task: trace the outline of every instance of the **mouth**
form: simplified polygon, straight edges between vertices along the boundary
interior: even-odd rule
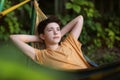
[[[55,39],[59,38],[59,36],[55,36],[55,37],[52,38]]]

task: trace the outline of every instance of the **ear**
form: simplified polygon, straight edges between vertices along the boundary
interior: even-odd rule
[[[45,39],[44,34],[40,34],[40,37],[43,41]]]

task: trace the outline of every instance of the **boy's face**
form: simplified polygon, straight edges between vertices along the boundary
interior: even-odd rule
[[[51,23],[49,23],[44,30],[43,39],[44,40],[46,44],[58,44],[60,42],[61,38],[61,34],[60,27],[57,23],[53,22]]]

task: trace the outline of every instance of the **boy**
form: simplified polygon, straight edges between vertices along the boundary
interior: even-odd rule
[[[37,31],[38,31],[38,36],[28,35],[11,35],[10,37],[17,46],[27,55],[31,58],[36,61],[36,60],[40,63],[47,66],[57,69],[71,70],[72,69],[82,69],[89,68],[90,66],[84,58],[81,49],[81,42],[80,44],[77,40],[81,32],[83,24],[83,17],[81,15],[77,17],[70,22],[60,30],[60,24],[59,20],[54,17],[47,17],[49,18],[39,23]],[[44,42],[45,44],[46,49],[40,50],[34,48],[27,44],[29,42]],[[62,37],[69,32],[68,36],[61,42],[60,43],[61,37]]]

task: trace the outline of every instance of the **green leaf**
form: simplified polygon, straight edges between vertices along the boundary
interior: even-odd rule
[[[65,6],[66,8],[67,9],[71,9],[72,8],[72,4],[68,2],[68,4],[67,2]]]
[[[116,38],[116,40],[120,41],[120,37],[118,36],[114,37]]]
[[[100,24],[98,23],[94,24],[96,25],[96,30],[99,32],[103,32],[103,30]]]
[[[79,13],[81,10],[80,6],[74,4],[73,6],[73,10],[77,13]]]
[[[100,39],[94,39],[94,41],[93,39],[94,43],[97,47],[101,47],[101,43]]]

